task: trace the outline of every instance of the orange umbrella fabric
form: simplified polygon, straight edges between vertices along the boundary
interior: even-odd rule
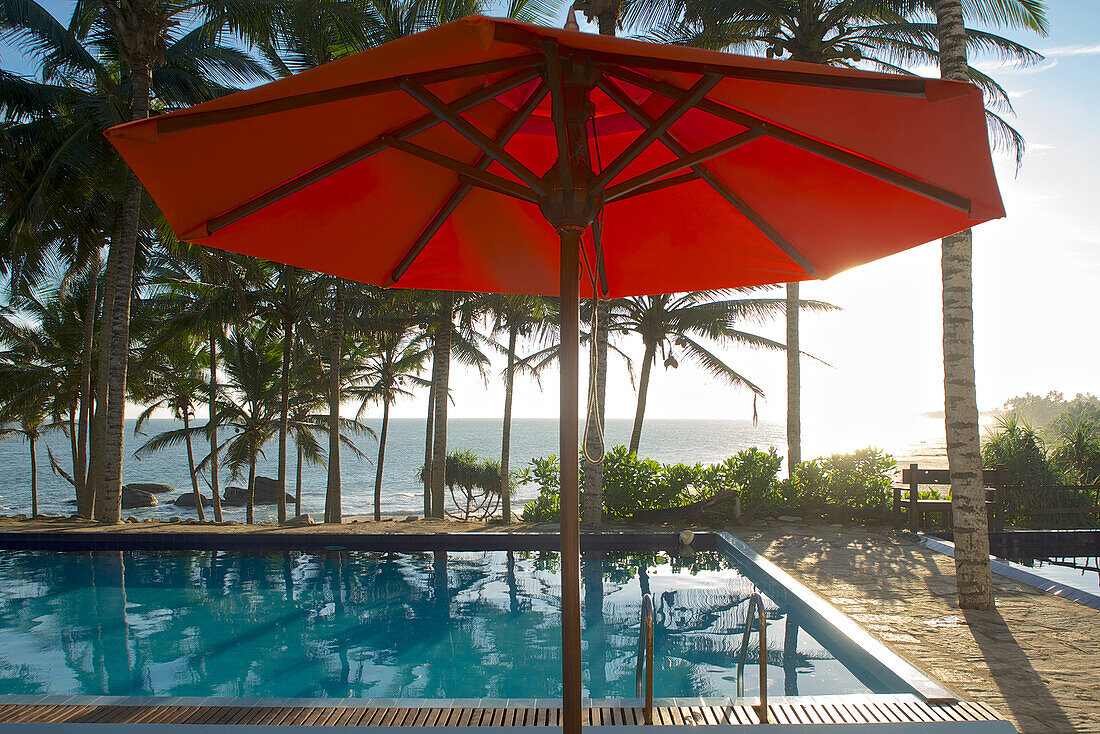
[[[563,730],[575,734],[581,729],[581,662],[577,461],[578,435],[578,296],[595,290],[612,297],[794,281],[828,275],[1004,215],[990,160],[981,93],[971,85],[772,61],[541,28],[475,16],[269,84],[186,110],[112,128],[107,135],[147,187],[180,238],[378,285],[446,290],[561,295],[561,478]]]
[[[559,240],[536,203],[535,185],[559,158],[545,60],[551,47],[560,58],[583,59],[601,71],[586,126],[592,167],[598,176],[663,112],[676,117],[666,130],[603,183],[602,245],[608,295],[613,297],[821,278],[1004,215],[990,157],[980,91],[971,85],[754,58],[536,27],[506,20],[474,16],[280,80],[175,113],[117,126],[106,133],[160,206],[179,238],[375,284],[466,291],[558,294]],[[463,122],[499,142],[511,123],[520,125],[502,147],[512,165],[506,166],[472,142]],[[707,78],[714,84],[678,117],[675,99]],[[455,126],[434,116],[423,100],[462,116]],[[590,264],[596,256],[590,236],[583,247]],[[456,191],[470,189],[447,211]],[[479,167],[483,178],[458,166]]]

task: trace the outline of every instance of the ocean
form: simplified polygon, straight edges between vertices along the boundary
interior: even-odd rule
[[[639,453],[661,462],[716,463],[746,447],[776,447],[782,455],[785,449],[785,427],[780,423],[761,421],[756,425],[747,420],[646,419]],[[153,435],[182,425],[171,419],[153,419],[143,427],[143,435],[133,436],[134,421],[127,421],[123,482],[165,482],[178,492],[158,495],[159,506],[122,511],[125,517],[148,518],[195,517],[195,510],[170,504],[171,498],[191,490],[184,445],[138,459],[132,453]],[[381,509],[385,513],[422,513],[422,486],[416,478],[423,463],[424,420],[391,418],[384,468]],[[30,513],[30,464],[27,444],[19,437],[0,438],[0,514]],[[372,437],[359,437],[356,444],[369,458],[357,459],[346,450],[342,451],[342,499],[344,516],[372,513],[377,443]],[[46,444],[67,472],[71,470],[67,438],[56,432],[38,443],[39,512],[63,516],[74,512],[72,486],[51,471]],[[522,469],[533,458],[559,453],[556,419],[514,419],[511,442],[511,468]],[[494,418],[449,420],[448,443],[450,449],[469,448],[482,456],[500,459],[501,420]],[[933,428],[943,422],[933,421],[918,433],[879,447],[892,452],[900,462],[919,455],[922,465],[943,454]],[[323,515],[327,469],[307,463],[303,470],[303,511],[316,517]],[[865,447],[867,443],[857,441],[846,447],[832,431],[820,431],[820,440],[805,436],[807,450],[816,443],[830,452]],[[608,420],[605,433],[608,446],[627,444],[632,426],[631,419]],[[277,477],[277,441],[266,446],[258,464],[259,476]],[[538,492],[536,486],[515,487],[515,512]],[[288,491],[293,494],[295,452],[293,442],[289,448]],[[220,476],[221,485],[246,486],[247,475],[230,480],[224,468]],[[257,506],[257,519],[275,519],[275,506]],[[244,508],[226,508],[226,519],[244,520]],[[203,446],[195,445],[196,462],[207,454]],[[380,420],[364,420],[377,432]],[[208,486],[200,478],[200,490],[209,496]]]

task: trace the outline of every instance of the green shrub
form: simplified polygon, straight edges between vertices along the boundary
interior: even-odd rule
[[[1014,414],[998,419],[995,429],[988,435],[981,448],[983,468],[990,469],[998,468],[1004,471],[1011,482],[1024,486],[1050,486],[1060,484],[1061,477],[1048,458],[1044,442],[1027,422]]]
[[[642,511],[674,508],[732,489],[740,489],[743,502],[764,503],[776,497],[776,477],[782,461],[773,447],[766,452],[755,449],[745,450],[721,463],[712,466],[676,464],[661,464],[651,459],[638,457],[621,446],[609,449],[604,460],[603,485],[603,513],[611,519],[627,519]],[[519,482],[539,485],[539,495],[525,506],[521,517],[528,522],[549,522],[560,520],[559,465],[556,456],[535,459],[519,476]],[[729,520],[730,506],[713,510],[715,520]]]
[[[891,501],[891,473],[895,466],[894,459],[877,448],[868,448],[846,454],[838,454],[803,463],[796,468],[791,478],[786,481],[781,489],[782,496],[789,506],[832,505],[860,510],[873,510],[888,509]]]
[[[560,464],[557,456],[552,455],[548,457],[532,459],[530,465],[517,474],[517,484],[537,484],[540,490],[536,498],[526,503],[520,517],[527,522],[555,522],[560,520]]]

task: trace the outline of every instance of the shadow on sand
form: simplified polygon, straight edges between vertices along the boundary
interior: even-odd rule
[[[1030,661],[1025,650],[1021,648],[1007,623],[997,609],[986,611],[961,610],[974,639],[986,661],[995,682],[1024,733],[1039,731],[1072,732],[1077,730]],[[1036,730],[1033,724],[1037,719],[1045,728]],[[1038,720],[1035,714],[1042,711],[1042,718]]]

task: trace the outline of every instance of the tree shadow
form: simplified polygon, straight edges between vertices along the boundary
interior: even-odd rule
[[[1028,731],[1026,723],[1037,719],[1052,731],[1061,732],[1072,732],[1078,730],[1032,665],[1026,651],[1020,646],[1007,623],[997,609],[986,611],[960,610],[985,660],[994,681],[1023,731]],[[1035,715],[1041,711],[1041,720]]]

